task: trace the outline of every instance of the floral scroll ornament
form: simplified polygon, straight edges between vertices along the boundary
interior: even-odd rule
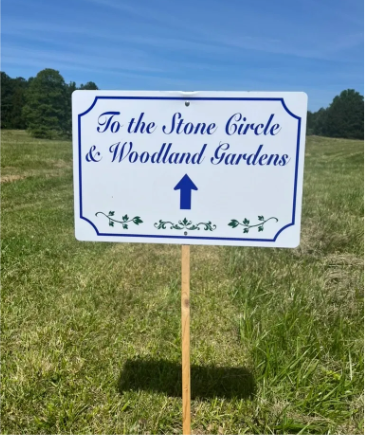
[[[256,227],[258,228],[258,232],[264,231],[264,227],[267,222],[271,220],[276,220],[274,221],[278,222],[278,219],[275,217],[271,217],[267,219],[264,218],[264,216],[258,216],[258,218],[259,222],[255,224],[250,224],[250,219],[249,221],[246,217],[242,222],[242,223],[235,219],[233,219],[227,224],[233,228],[240,226],[244,227],[243,228],[243,233],[248,233],[251,228],[255,228]]]
[[[117,223],[122,224],[122,228],[124,229],[128,229],[128,225],[129,223],[133,223],[136,225],[143,223],[143,222],[139,216],[136,216],[130,219],[128,215],[127,214],[122,217],[122,220],[116,220],[114,217],[115,212],[113,211],[109,211],[108,215],[103,212],[98,212],[94,215],[97,216],[100,214],[108,218],[109,222],[109,226],[110,226],[114,227],[114,223]]]
[[[199,230],[202,228],[206,231],[213,231],[216,229],[216,225],[212,224],[212,222],[211,221],[205,222],[200,222],[196,224],[194,224],[190,221],[185,218],[183,220],[179,220],[178,223],[174,223],[170,221],[165,221],[160,219],[159,222],[154,224],[155,228],[160,229],[165,229],[168,225],[170,229],[181,230],[188,230],[192,231],[195,230]]]

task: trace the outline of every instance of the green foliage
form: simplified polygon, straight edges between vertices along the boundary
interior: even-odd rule
[[[2,128],[9,128],[11,116],[10,116],[12,104],[12,95],[13,91],[12,80],[5,72],[1,72],[1,122]]]
[[[307,121],[307,134],[312,134],[331,137],[355,139],[364,139],[364,97],[352,89],[342,91],[340,95],[335,97],[330,105],[327,109],[321,108],[316,113],[308,112]]]
[[[69,135],[71,135],[72,129],[72,94],[77,88],[76,83],[73,81],[66,85],[66,100],[65,102],[67,114],[66,127],[66,131],[67,131]]]
[[[58,71],[51,69],[45,69],[38,73],[34,79],[30,84],[26,94],[26,103],[23,109],[23,114],[27,124],[27,128],[34,137],[43,138],[62,136],[69,133],[67,120],[68,110],[66,103],[67,93],[67,88],[63,78]]]
[[[24,129],[26,128],[25,120],[22,114],[22,110],[25,103],[25,92],[30,82],[21,77],[13,79],[9,77],[5,72],[1,72],[1,128]]]
[[[72,93],[76,90],[99,90],[95,82],[89,81],[77,88],[76,82],[65,83],[59,72],[51,69],[45,69],[37,74],[35,78],[30,77],[28,81],[20,77],[13,79],[8,76],[5,72],[1,72],[1,128],[23,129],[27,127],[34,137],[53,138],[61,136],[70,137],[72,132],[71,101]],[[307,112],[307,134],[343,138],[363,139],[364,125],[364,105],[363,96],[354,90],[343,90],[340,95],[335,97],[328,109],[321,108],[316,112]]]
[[[96,84],[94,82],[90,81],[88,82],[84,85],[85,84],[81,84],[81,85],[79,89],[80,90],[98,90],[98,88]]]
[[[35,78],[32,77],[27,80],[21,77],[13,79],[8,76],[5,72],[1,72],[1,128],[8,129],[23,129],[27,128],[34,137],[45,138],[70,137],[72,130],[71,103],[72,94],[76,89],[85,90],[97,90],[98,88],[94,82],[90,81],[81,85],[78,89],[75,82],[65,83],[63,78],[58,71],[50,69],[46,69],[39,72]]]
[[[328,136],[327,117],[328,119],[328,109],[325,109],[321,108],[315,115],[314,126],[314,130],[315,134],[323,136]]]
[[[327,110],[327,128],[328,136],[333,137],[357,139],[364,139],[364,97],[354,90],[349,89],[344,91],[338,96],[336,96]]]
[[[314,133],[314,113],[313,113],[310,111],[308,111],[307,114],[307,135],[313,135]]]
[[[13,94],[12,103],[12,109],[11,114],[12,128],[19,129],[23,129],[26,127],[26,123],[22,113],[22,109],[25,103],[25,94],[28,87],[28,83],[23,77],[19,77],[14,80]]]

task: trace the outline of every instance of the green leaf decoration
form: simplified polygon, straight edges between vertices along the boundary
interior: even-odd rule
[[[239,222],[237,220],[233,219],[232,219],[230,223],[228,225],[232,227],[232,228],[236,228],[239,224]]]
[[[228,223],[228,226],[230,226],[233,228],[235,228],[239,226],[243,226],[243,233],[249,233],[249,229],[251,228],[258,227],[258,232],[260,232],[264,231],[264,227],[267,222],[271,220],[276,220],[274,221],[278,222],[278,219],[275,217],[271,217],[265,220],[263,215],[259,215],[258,218],[259,223],[250,225],[250,221],[246,218],[245,217],[241,224],[238,220],[234,219],[230,219],[232,220]]]
[[[114,224],[117,223],[122,224],[122,228],[124,229],[128,229],[129,228],[128,223],[132,222],[136,225],[142,224],[143,223],[142,219],[138,216],[136,216],[129,220],[129,216],[127,214],[122,217],[122,220],[117,220],[113,217],[115,213],[114,211],[109,211],[109,213],[107,214],[103,212],[99,212],[95,213],[95,216],[98,216],[100,214],[106,217],[109,221],[109,226],[114,227]]]
[[[143,222],[139,216],[137,216],[132,219],[132,220],[134,224],[139,225],[140,223],[144,223]]]
[[[179,220],[178,223],[174,223],[170,221],[164,221],[160,219],[158,222],[154,224],[155,228],[158,229],[166,229],[166,228],[168,224],[170,229],[179,230],[188,230],[192,231],[199,230],[202,228],[206,231],[214,231],[217,227],[216,225],[212,224],[212,222],[211,221],[205,222],[200,222],[196,224],[194,224],[186,218],[182,219],[184,220]]]

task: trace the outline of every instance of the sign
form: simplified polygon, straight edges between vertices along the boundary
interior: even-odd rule
[[[299,245],[307,103],[307,97],[305,93],[237,92],[194,92],[74,91],[72,98],[75,211],[75,231],[77,240],[92,241],[161,243],[281,247],[295,247]]]

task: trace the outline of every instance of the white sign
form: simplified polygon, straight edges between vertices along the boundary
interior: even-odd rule
[[[307,96],[303,93],[231,92],[191,92],[75,91],[72,98],[75,210],[75,230],[77,240],[94,241],[192,244],[279,247],[295,247],[299,245],[307,103]]]

